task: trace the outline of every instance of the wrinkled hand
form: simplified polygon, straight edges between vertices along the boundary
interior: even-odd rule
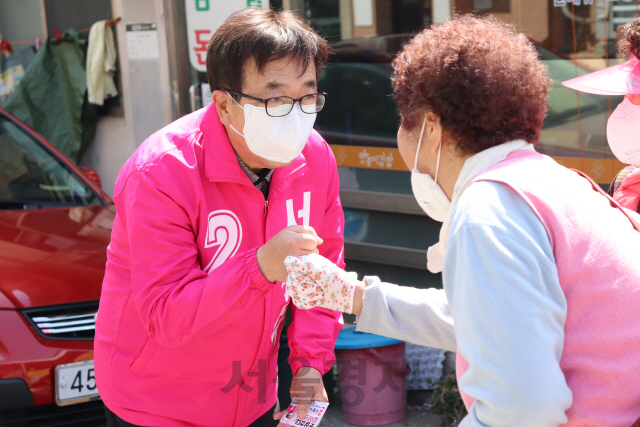
[[[307,309],[315,307],[321,307],[341,312],[352,313],[355,289],[358,282],[356,272],[346,272],[327,259],[317,254],[310,254],[305,256],[295,257],[287,257],[284,262],[288,274],[286,283],[290,297],[298,308]]]
[[[296,373],[293,378],[290,393],[292,399],[298,397],[297,415],[299,419],[304,419],[308,413],[311,401],[328,402],[328,397],[322,381],[322,374],[317,369],[308,367],[301,367]],[[286,407],[285,410],[274,414],[274,419],[280,419],[286,411]],[[279,426],[285,425],[280,423]]]
[[[284,229],[274,236],[258,249],[256,255],[259,268],[266,279],[271,282],[279,281],[284,282],[287,276],[287,272],[284,266],[284,261],[287,256],[300,256],[318,252],[317,246],[323,242],[312,227],[307,226],[293,225]]]

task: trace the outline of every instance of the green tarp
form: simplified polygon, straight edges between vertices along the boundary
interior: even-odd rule
[[[78,163],[95,135],[97,116],[97,106],[89,103],[87,99],[87,89],[85,65],[86,61],[87,41],[78,37],[78,32],[71,29],[62,35],[61,40],[52,37],[48,38],[38,51],[25,72],[17,88],[9,98],[3,108],[38,132],[72,160]]]

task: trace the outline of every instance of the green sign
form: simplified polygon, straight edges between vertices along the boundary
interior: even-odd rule
[[[247,0],[247,7],[256,7],[261,8],[262,6],[262,0]]]

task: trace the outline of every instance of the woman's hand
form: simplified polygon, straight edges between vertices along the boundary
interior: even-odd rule
[[[287,257],[284,262],[288,274],[286,284],[290,295],[297,308],[308,309],[315,307],[321,307],[341,312],[354,313],[354,296],[358,284],[363,285],[357,279],[357,274],[353,272],[346,272],[327,259],[317,254],[310,254],[305,256],[295,257]]]

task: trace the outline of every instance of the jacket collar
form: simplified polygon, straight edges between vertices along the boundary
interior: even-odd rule
[[[206,177],[211,181],[226,181],[252,185],[251,181],[239,165],[236,155],[224,127],[220,121],[215,105],[211,103],[206,109],[201,120],[200,126],[203,136],[203,147]],[[275,188],[292,173],[306,170],[306,159],[302,153],[289,165],[275,169],[270,183],[271,188]]]

